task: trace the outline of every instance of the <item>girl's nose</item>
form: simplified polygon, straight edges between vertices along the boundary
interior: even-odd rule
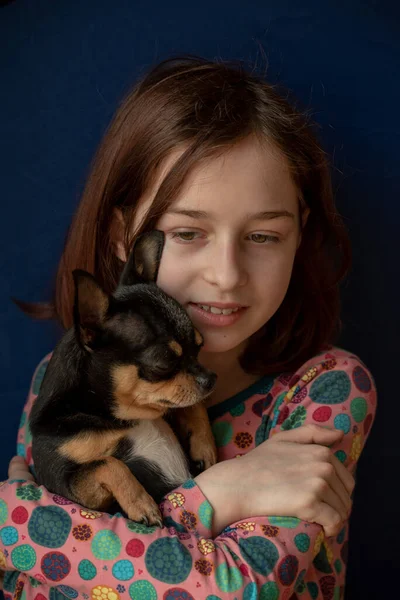
[[[204,269],[204,279],[211,284],[219,287],[221,291],[227,292],[243,286],[247,283],[247,273],[241,257],[239,249],[231,244],[221,244],[213,250],[212,254],[207,257],[207,263]]]

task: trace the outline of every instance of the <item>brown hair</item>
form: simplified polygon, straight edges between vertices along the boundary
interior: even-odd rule
[[[58,318],[66,329],[73,323],[73,269],[80,268],[92,273],[107,292],[113,293],[120,274],[122,262],[116,257],[110,230],[115,206],[120,208],[126,220],[125,245],[127,255],[136,235],[155,228],[159,217],[176,197],[186,177],[199,162],[222,153],[249,135],[255,135],[261,143],[273,144],[287,160],[293,179],[299,190],[302,204],[309,207],[310,213],[295,260],[290,284],[286,295],[276,314],[252,337],[241,359],[242,366],[247,372],[265,374],[293,370],[332,342],[340,330],[340,308],[339,283],[350,266],[350,244],[341,219],[335,209],[329,162],[313,131],[315,124],[261,76],[247,70],[241,62],[211,61],[190,55],[162,61],[139,80],[118,109],[95,156],[80,204],[70,226],[56,276],[53,303],[27,303],[15,301],[27,314],[41,319]],[[133,234],[132,226],[138,201],[154,180],[155,174],[169,154],[181,145],[185,150],[165,177],[144,220]]]

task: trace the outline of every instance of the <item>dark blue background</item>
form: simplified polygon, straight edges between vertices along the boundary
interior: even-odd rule
[[[264,66],[264,53],[269,61],[268,79],[288,86],[319,123],[324,147],[333,156],[335,189],[338,206],[350,230],[354,252],[354,269],[343,290],[345,327],[340,344],[358,354],[374,374],[380,395],[377,418],[358,470],[358,483],[352,519],[347,598],[382,598],[384,584],[394,573],[398,553],[397,502],[394,486],[398,471],[399,453],[396,406],[399,401],[398,370],[399,302],[397,297],[399,200],[399,82],[400,10],[388,1],[275,0],[263,1],[142,2],[137,0],[83,1],[17,0],[0,9],[0,123],[1,171],[0,340],[1,362],[0,479],[5,479],[9,459],[15,453],[17,428],[33,371],[42,357],[52,349],[60,333],[55,324],[31,321],[10,302],[10,295],[26,300],[48,299],[68,226],[78,202],[93,153],[121,97],[144,70],[172,54],[188,52],[211,58],[238,58]]]

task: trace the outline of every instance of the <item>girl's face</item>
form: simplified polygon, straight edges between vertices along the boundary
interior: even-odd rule
[[[248,339],[272,317],[282,303],[289,285],[295,254],[300,242],[300,230],[298,192],[290,176],[286,162],[276,151],[262,149],[253,138],[247,138],[221,157],[213,159],[195,170],[188,179],[179,196],[160,219],[156,227],[164,231],[166,237],[157,282],[162,289],[181,303],[204,338],[203,352],[216,353],[242,351]],[[135,227],[147,211],[162,179],[164,170],[154,187],[142,200],[136,218]],[[239,310],[229,315],[212,314],[225,306],[228,310],[240,306]],[[164,166],[168,170],[178,156],[174,154]]]

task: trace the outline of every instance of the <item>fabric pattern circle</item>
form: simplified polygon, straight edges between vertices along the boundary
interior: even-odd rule
[[[255,440],[255,445],[256,447],[262,443],[267,439],[268,435],[268,427],[270,423],[270,419],[269,415],[263,415],[261,424],[259,426],[256,431]]]
[[[19,537],[18,535],[18,531],[15,527],[11,526],[7,526],[0,530],[0,538],[2,542],[5,546],[12,545],[18,542]]]
[[[233,434],[233,430],[232,426],[229,422],[223,421],[219,421],[221,422],[216,422],[212,424],[212,430],[215,440],[217,448],[223,447],[229,444],[232,439]]]
[[[141,523],[138,523],[134,521],[129,521],[127,524],[128,529],[133,532],[139,534],[150,535],[155,532],[158,528],[156,525],[152,526],[147,526]]]
[[[322,374],[312,383],[309,394],[312,401],[318,404],[339,404],[345,402],[349,397],[351,389],[351,382],[349,377],[345,371],[331,371]]]
[[[184,589],[175,587],[176,588],[171,588],[165,592],[163,596],[163,600],[195,600],[191,593]]]
[[[269,394],[263,398],[260,399],[253,403],[252,408],[252,412],[257,416],[261,418],[266,409],[270,406],[271,403],[273,398],[272,394]]]
[[[274,543],[271,541],[260,536],[252,536],[248,538],[239,540],[239,547],[244,559],[254,571],[265,576],[269,575],[275,567],[279,557],[279,553]]]
[[[113,588],[107,585],[97,585],[92,589],[91,594],[92,600],[119,600],[120,597],[117,591]]]
[[[307,584],[307,588],[309,592],[312,599],[313,600],[317,600],[319,594],[318,585],[314,582],[308,582]]]
[[[100,560],[113,560],[119,556],[122,546],[121,541],[117,534],[110,530],[99,530],[94,537],[91,544],[91,549],[94,556]]]
[[[26,508],[22,506],[17,506],[12,512],[11,517],[13,522],[17,524],[24,524],[28,519],[28,512]]]
[[[57,586],[61,593],[65,595],[73,600],[78,597],[79,593],[73,588],[69,586],[61,584]]]
[[[353,418],[357,423],[361,423],[365,418],[367,414],[368,409],[366,400],[362,397],[358,397],[351,400],[350,411]]]
[[[345,434],[349,433],[349,432],[351,428],[351,422],[350,417],[346,414],[340,414],[335,417],[334,422],[334,426],[336,429],[344,431]]]
[[[278,576],[281,583],[286,586],[290,586],[294,581],[297,575],[299,562],[295,555],[289,555],[284,557],[279,564],[278,571]]]
[[[234,566],[230,567],[225,563],[221,563],[216,569],[215,575],[216,577],[216,582],[221,591],[227,593],[231,593],[235,592],[241,588],[243,584],[243,577],[239,569]]]
[[[368,393],[371,389],[372,385],[371,384],[371,380],[366,372],[360,365],[354,368],[352,375],[354,383],[358,390],[364,393]]]
[[[324,423],[322,422],[327,422],[330,418],[332,414],[332,410],[331,407],[327,406],[321,406],[314,411],[312,415],[313,419],[317,422]]]
[[[200,506],[198,510],[199,514],[200,521],[205,527],[210,528],[211,528],[212,524],[213,510],[211,505],[208,500],[205,500]]]
[[[41,564],[41,569],[46,578],[52,581],[57,582],[65,578],[70,572],[71,568],[71,564],[68,558],[63,553],[59,552],[49,552],[42,557]]]
[[[36,553],[33,547],[28,544],[23,544],[13,549],[11,553],[11,560],[14,567],[18,570],[23,571],[27,571],[31,569],[35,566],[37,558]]]
[[[151,582],[144,580],[138,580],[130,585],[129,590],[129,595],[132,600],[158,600],[157,592],[155,588]]]
[[[39,545],[50,548],[58,548],[64,545],[71,530],[72,522],[70,516],[63,508],[56,506],[39,507],[33,510],[28,523],[28,532],[32,541]]]
[[[305,533],[300,533],[295,536],[294,540],[296,547],[299,551],[304,553],[308,551],[310,546],[310,537]]]
[[[279,589],[277,585],[274,581],[269,581],[262,586],[260,592],[259,600],[278,600],[279,598]]]
[[[304,422],[306,418],[307,412],[304,406],[301,405],[297,407],[283,423],[281,429],[284,430],[288,430],[300,427]]]
[[[145,561],[146,567],[153,578],[165,583],[176,584],[180,583],[188,577],[192,567],[192,557],[188,550],[175,538],[161,538],[151,543],[145,555]]]
[[[187,489],[191,489],[197,486],[196,482],[192,479],[188,479],[187,481],[182,484],[182,488]]]
[[[244,402],[240,403],[234,407],[229,411],[232,416],[234,417],[238,417],[242,415],[245,412],[246,408]]]
[[[300,519],[295,517],[277,516],[271,516],[268,520],[272,525],[289,528],[290,529],[296,528],[299,524],[300,523]]]
[[[136,558],[137,558],[143,555],[145,551],[145,547],[142,541],[138,539],[132,539],[127,543],[126,548],[126,553],[130,556]]]
[[[16,496],[22,500],[31,501],[37,501],[41,499],[42,495],[42,490],[32,484],[23,485],[23,486],[16,490]]]
[[[320,586],[322,594],[324,600],[333,600],[334,591],[335,583],[335,577],[331,575],[326,575],[320,579]]]
[[[78,568],[78,572],[80,576],[83,580],[92,580],[97,574],[97,570],[95,566],[91,561],[87,559],[84,559],[79,563]]]
[[[347,456],[344,450],[339,450],[334,453],[336,457],[337,457],[340,462],[344,463],[345,459],[346,461]]]
[[[127,581],[134,576],[134,567],[131,561],[125,559],[117,562],[113,565],[112,569],[112,573],[115,578],[121,581]]]
[[[252,582],[248,583],[243,592],[243,600],[258,600],[258,596],[257,585],[255,582]]]

